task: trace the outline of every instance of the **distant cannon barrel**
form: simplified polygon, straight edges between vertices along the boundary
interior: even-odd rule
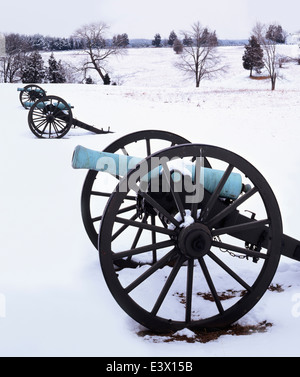
[[[114,176],[119,176],[123,177],[132,169],[136,167],[143,159],[143,158],[96,151],[89,149],[79,145],[74,149],[72,160],[72,167],[75,169],[86,169],[106,172]],[[242,191],[247,191],[250,189],[249,185],[243,186],[241,175],[237,173],[231,173],[220,193],[220,197],[234,199],[238,198]],[[223,171],[209,168],[201,167],[201,171],[200,176],[203,177],[203,184],[205,189],[211,193],[216,189],[224,173]],[[192,179],[195,179],[195,164],[191,164],[184,165],[184,169],[180,168],[179,170],[186,174],[191,175]],[[159,166],[151,170],[150,177],[146,174],[141,180],[149,180],[149,177],[154,178],[160,175],[163,167]]]
[[[20,88],[21,87],[17,88],[17,91],[22,92],[28,92],[32,91],[43,94],[46,92],[43,89],[39,88],[26,87]]]
[[[64,103],[60,102],[55,102],[51,104],[51,106],[56,107],[60,110],[68,110],[68,108],[74,108],[73,106],[69,104],[65,105]],[[39,109],[43,109],[50,105],[46,102],[41,101],[37,103],[36,106]],[[26,108],[31,108],[29,107],[33,106],[34,102],[28,101],[27,100],[24,104]]]

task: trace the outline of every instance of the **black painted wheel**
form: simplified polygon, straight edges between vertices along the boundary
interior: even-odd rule
[[[211,146],[195,144],[186,144],[170,148],[146,158],[145,163],[130,172],[121,181],[116,191],[110,197],[103,215],[99,235],[99,251],[102,270],[108,287],[118,304],[135,320],[149,329],[160,332],[185,328],[195,329],[224,327],[236,321],[243,316],[257,303],[269,286],[279,263],[282,234],[281,214],[276,199],[268,183],[255,167],[241,157],[227,150]],[[139,168],[145,178],[151,170],[152,157],[174,159],[179,163],[194,160],[198,156],[205,157],[214,169],[218,169],[225,172],[218,184],[208,190],[206,177],[208,173],[204,173],[204,198],[198,203],[188,204],[185,190],[179,195],[174,189],[174,181],[167,170],[171,170],[168,163],[162,165],[161,177],[169,177],[170,194],[151,192],[152,183],[142,187],[143,178],[139,178]],[[242,180],[241,193],[236,200],[223,193],[225,181],[232,173],[238,173]],[[142,267],[133,269],[124,268],[120,271],[115,271],[114,264],[126,258],[130,258]],[[136,210],[128,210],[128,196],[138,196],[141,206],[141,217],[135,217]],[[195,170],[199,171],[199,159],[196,159]],[[126,188],[129,180],[131,188]]]
[[[72,125],[73,118],[71,109],[69,105],[66,101],[59,97],[55,96],[46,96],[40,99],[39,99],[32,105],[28,114],[28,122],[30,129],[36,137],[41,138],[61,138],[66,135]]]
[[[93,245],[98,249],[98,236],[100,223],[102,214],[108,199],[115,187],[118,183],[120,179],[113,177],[108,177],[107,173],[103,173],[91,170],[89,170],[85,179],[82,191],[81,200],[81,210],[83,222],[87,233]],[[171,146],[190,142],[187,139],[170,132],[151,130],[140,131],[129,134],[115,141],[103,150],[105,152],[116,153],[135,156],[143,158],[157,151]],[[131,205],[135,206],[135,198],[133,198]]]
[[[42,88],[39,86],[34,84],[30,84],[30,85],[25,86],[23,91],[20,92],[19,98],[22,105],[25,109],[29,109],[33,104],[35,102],[45,96],[46,96],[46,91]]]

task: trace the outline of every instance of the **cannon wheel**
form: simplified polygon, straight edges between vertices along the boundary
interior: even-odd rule
[[[199,152],[208,159],[212,167],[222,165],[225,172],[219,184],[208,201],[191,208],[194,223],[190,221],[184,224],[181,219],[163,209],[159,199],[153,199],[150,192],[140,190],[136,169],[129,172],[119,185],[123,190],[116,190],[110,197],[103,215],[99,235],[99,251],[102,270],[107,284],[114,298],[127,314],[144,326],[154,331],[161,332],[186,328],[194,329],[205,328],[221,328],[234,322],[243,316],[257,303],[269,286],[279,263],[282,234],[281,214],[276,199],[270,187],[262,175],[251,164],[241,157],[227,150],[211,146],[195,144],[187,144],[173,147],[146,158],[146,163],[150,172],[150,157],[166,157],[171,159],[175,156],[182,158],[199,157]],[[133,179],[136,184],[133,191],[142,197],[146,204],[157,213],[156,223],[145,222],[141,219],[133,219],[121,210],[126,207],[126,198],[130,191],[124,192],[124,181]],[[244,182],[251,184],[251,189],[226,205],[226,210],[215,213],[217,207],[225,201],[219,198],[219,193],[232,170],[240,173]],[[157,255],[156,260],[133,270],[124,269],[115,272],[114,264],[119,260],[129,256],[136,259],[137,263],[154,251]],[[222,226],[228,217],[236,213],[237,207],[239,212],[246,209],[259,212],[260,218],[252,220],[249,215],[243,224]],[[266,236],[266,245],[258,249],[246,242],[253,229]],[[172,192],[178,211],[187,205]],[[122,240],[114,237],[118,229],[122,229]],[[144,239],[136,243],[137,233],[145,234]],[[166,218],[168,225],[159,221],[162,217]],[[239,231],[244,234],[243,239],[238,238]],[[121,228],[127,226],[126,230]]]
[[[42,98],[37,100],[31,107],[28,114],[28,121],[29,127],[33,134],[39,138],[61,138],[67,134],[72,125],[73,118],[71,109],[67,102],[61,98],[56,96],[46,96]]]
[[[104,192],[102,187],[101,180],[107,180],[107,174],[91,170],[89,170],[85,179],[83,186],[81,198],[81,210],[83,222],[87,233],[92,243],[97,250],[98,246],[98,237],[100,222],[104,206],[99,205],[99,210],[98,207],[98,201],[106,202],[111,194],[111,191]],[[147,156],[154,152],[167,146],[189,143],[188,140],[180,136],[170,132],[155,130],[147,130],[132,133],[118,139],[104,149],[104,152],[115,153],[128,154],[129,145],[136,145],[141,144],[142,152],[143,153],[142,157]],[[130,263],[132,267],[137,265]],[[116,179],[115,184],[119,183]],[[99,187],[96,188],[98,182]]]
[[[26,109],[30,108],[26,106],[26,102],[30,102],[33,103],[37,100],[47,95],[44,89],[37,85],[31,84],[26,86],[25,86],[23,91],[20,92],[19,98],[22,105],[22,106]],[[38,91],[36,90],[37,88],[38,90]]]

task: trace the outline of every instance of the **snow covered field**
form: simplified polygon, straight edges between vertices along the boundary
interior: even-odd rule
[[[116,133],[105,135],[95,135],[79,129],[72,129],[64,139],[41,140],[34,137],[27,125],[27,111],[20,106],[17,89],[21,84],[0,84],[1,122],[0,154],[2,175],[0,209],[0,356],[234,356],[299,356],[300,332],[300,264],[283,256],[273,282],[283,288],[282,292],[267,291],[260,302],[238,323],[255,325],[264,321],[272,323],[267,332],[241,336],[226,335],[206,344],[181,341],[165,343],[164,339],[136,335],[143,329],[122,311],[112,297],[104,281],[99,264],[98,254],[85,233],[80,215],[80,195],[86,171],[71,169],[72,154],[76,145],[80,144],[93,149],[101,150],[121,136],[138,130],[155,129],[172,131],[194,142],[220,146],[238,153],[252,163],[265,177],[274,191],[280,206],[285,234],[300,239],[298,190],[300,183],[299,171],[300,161],[299,147],[300,137],[300,66],[293,63],[286,64],[281,70],[282,78],[277,81],[276,91],[271,92],[269,80],[250,80],[242,65],[243,47],[224,47],[220,49],[228,68],[226,74],[212,81],[204,81],[196,91],[193,81],[187,81],[173,65],[177,57],[171,49],[130,49],[127,56],[112,61],[113,72],[111,77],[121,85],[115,86],[68,84],[42,84],[48,94],[58,95],[74,105],[73,116],[97,127],[110,128]],[[299,53],[298,46],[283,46],[284,54],[296,57]],[[56,58],[68,58],[63,54],[56,54]]]

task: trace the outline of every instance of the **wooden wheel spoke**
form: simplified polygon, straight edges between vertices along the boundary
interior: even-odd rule
[[[225,171],[216,188],[212,194],[204,208],[202,209],[201,214],[201,221],[206,221],[211,211],[219,197],[220,194],[226,182],[234,167],[233,165],[229,164]]]
[[[160,269],[167,265],[169,261],[176,253],[177,252],[173,249],[154,264],[146,271],[131,283],[125,288],[125,292],[129,293],[147,279],[155,272],[159,269]]]
[[[267,219],[263,219],[265,220],[260,220],[256,221],[256,220],[236,225],[220,228],[218,228],[212,231],[212,236],[217,236],[221,235],[226,234],[234,235],[236,233],[253,230],[254,229],[259,229],[263,230],[267,227],[264,226],[267,225],[271,222]]]
[[[57,136],[59,135],[59,131],[56,126],[55,123],[52,123],[53,131],[55,131],[51,133],[54,134]]]
[[[200,185],[200,181],[202,162],[203,164],[202,148],[200,151],[200,155],[197,159],[196,157],[195,168],[195,183],[196,185]],[[191,215],[196,222],[197,218],[198,203],[199,205],[198,201],[194,200],[191,206]]]
[[[167,183],[174,200],[177,209],[181,216],[181,219],[184,220],[185,214],[185,209],[181,199],[179,193],[175,188],[175,184],[168,166],[166,162],[164,160],[162,163],[163,170],[162,171]]]
[[[147,156],[151,155],[151,150],[150,139],[148,138],[144,140],[146,140],[146,150]]]
[[[186,323],[189,323],[191,321],[192,305],[192,301],[193,281],[193,277],[194,265],[194,261],[191,259],[188,260],[187,276],[186,295],[186,308],[185,319]]]
[[[224,249],[239,253],[249,257],[252,257],[264,259],[268,259],[268,255],[262,253],[237,246],[226,243],[213,240],[212,242],[212,246],[219,247],[217,248]]]
[[[203,258],[199,258],[198,260],[200,264],[201,268],[206,280],[212,295],[214,299],[216,305],[220,314],[221,314],[225,311],[224,310],[219,297],[216,290],[209,272],[205,262]]]
[[[43,126],[43,125],[47,123],[47,120],[45,119],[41,121],[37,124],[35,124],[35,128],[38,129]]]
[[[128,219],[119,217],[115,217],[115,222],[124,224],[128,226],[139,227],[137,228],[145,229],[159,233],[170,235],[174,235],[175,234],[174,230],[150,224],[143,222],[133,221],[132,219]]]
[[[139,227],[139,229],[138,229],[135,237],[131,246],[131,249],[135,249],[140,239],[142,233],[144,229],[145,228]],[[148,215],[144,215],[144,216],[141,223],[144,224],[147,222]]]
[[[90,192],[90,195],[93,196],[97,196],[110,197],[112,193],[110,192],[106,192],[96,191],[94,190]],[[125,198],[125,200],[129,200],[136,201],[136,196],[132,196],[128,195]]]
[[[216,224],[234,211],[238,207],[247,200],[255,194],[259,190],[255,187],[252,188],[252,189],[238,198],[232,203],[227,207],[212,218],[206,224],[210,227],[214,227],[215,223]]]
[[[209,251],[208,256],[213,260],[225,271],[234,279],[248,291],[251,292],[252,290],[252,288],[238,275],[229,267],[214,254],[215,253],[210,252]]]
[[[160,308],[167,294],[177,275],[182,265],[186,259],[183,255],[177,259],[175,264],[168,278],[155,303],[155,304],[152,309],[151,313],[152,315],[156,315]]]
[[[130,221],[133,221],[139,217],[137,216],[139,215],[135,214],[128,220],[127,219],[126,225],[124,222],[124,225],[117,231],[112,235],[112,241],[116,239],[121,233],[127,229],[130,224],[129,220]]]
[[[164,216],[174,225],[178,227],[181,224],[167,211],[155,200],[148,194],[145,192],[139,192],[140,195],[154,208],[160,213]]]
[[[172,246],[174,246],[174,241],[170,240],[166,241],[159,242],[155,244],[150,244],[133,249],[131,249],[113,254],[112,259],[115,260],[121,259],[125,257],[128,257],[136,255],[150,251],[155,250],[156,250]]]

